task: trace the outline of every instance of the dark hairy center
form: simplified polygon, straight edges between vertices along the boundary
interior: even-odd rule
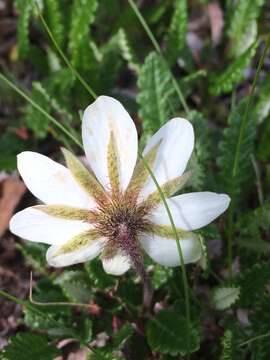
[[[91,223],[94,225],[100,236],[107,239],[106,245],[104,251],[104,257],[111,257],[118,251],[122,252],[130,258],[133,263],[139,261],[136,258],[140,256],[140,247],[138,243],[138,237],[141,233],[149,231],[151,224],[147,217],[150,210],[148,204],[137,204],[136,200],[127,195],[119,194],[117,199],[112,199],[95,210],[91,212]]]

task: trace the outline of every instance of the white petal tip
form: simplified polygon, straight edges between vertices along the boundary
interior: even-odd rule
[[[112,275],[119,276],[123,274],[127,271],[128,271],[130,267],[130,263],[129,259],[125,256],[118,254],[119,255],[115,255],[113,258],[109,259],[103,259],[102,262],[104,271],[108,274]]]
[[[222,212],[226,211],[230,204],[231,200],[231,198],[226,194],[219,194],[219,198],[220,202],[223,206],[223,210],[224,209]]]

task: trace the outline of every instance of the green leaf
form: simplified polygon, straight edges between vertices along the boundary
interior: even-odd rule
[[[29,51],[30,46],[29,35],[29,26],[30,18],[32,14],[34,7],[34,2],[31,0],[16,0],[15,4],[20,14],[18,18],[17,27],[17,33],[18,41],[19,53],[22,58],[26,57],[26,56]]]
[[[257,20],[260,14],[261,8],[265,1],[266,0],[238,0],[233,6],[232,10],[228,17],[229,22],[227,31],[229,37],[231,41],[231,47],[230,52],[232,56],[237,57],[243,54],[251,45],[256,40],[257,36]]]
[[[251,45],[244,53],[231,63],[228,66],[225,70],[220,73],[212,75],[210,79],[210,85],[209,89],[211,94],[216,96],[224,93],[228,93],[232,91],[237,84],[243,79],[244,75],[244,71],[248,66],[250,64],[251,60],[255,54],[258,43],[256,42]]]
[[[223,184],[223,190],[231,195],[238,196],[253,172],[250,157],[254,150],[254,144],[256,132],[256,124],[252,116],[248,116],[248,121],[243,133],[242,140],[240,144],[239,155],[239,159],[237,169],[235,176],[232,173],[234,166],[236,150],[238,145],[240,133],[240,129],[242,118],[246,104],[243,100],[239,105],[233,108],[228,120],[228,127],[223,132],[223,138],[219,144],[219,150],[218,163],[220,170],[221,180],[221,184]]]
[[[174,62],[180,54],[181,50],[182,50],[186,43],[187,25],[188,20],[187,7],[187,0],[174,0],[174,10],[170,25],[169,26],[167,37],[167,44],[166,57],[170,62]]]
[[[10,343],[1,351],[0,356],[3,356],[3,359],[8,360],[44,360],[53,359],[59,355],[60,355],[60,352],[55,346],[48,344],[47,338],[45,336],[31,333],[18,333],[14,336],[10,338]]]
[[[80,63],[81,52],[83,48],[89,48],[89,26],[93,23],[98,4],[97,0],[73,0],[73,3],[71,13],[71,20],[69,36],[69,47],[71,54],[71,58],[73,65],[77,67]]]
[[[225,310],[231,307],[238,299],[240,295],[240,289],[239,287],[231,286],[223,286],[216,288],[213,292],[212,297],[212,301],[215,308],[215,309],[220,310]]]
[[[171,75],[166,65],[158,53],[152,52],[147,57],[140,71],[138,80],[139,94],[137,99],[139,104],[139,115],[143,120],[143,128],[146,133],[150,134],[156,131],[167,121],[168,121],[174,112],[174,108],[172,103],[175,91],[172,82]]]
[[[147,339],[150,346],[152,350],[160,352],[165,354],[176,355],[181,354],[179,355],[185,356],[188,352],[192,353],[199,349],[200,341],[198,327],[194,324],[190,324],[190,349],[187,348],[187,337],[188,325],[186,319],[182,315],[175,311],[166,309],[167,310],[162,310],[153,318],[149,322],[147,328]]]
[[[91,288],[86,275],[83,271],[66,271],[56,278],[55,283],[60,286],[63,292],[68,299],[73,302],[88,303],[92,297],[92,288]]]

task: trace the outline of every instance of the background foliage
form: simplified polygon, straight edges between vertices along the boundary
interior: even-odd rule
[[[112,95],[122,101],[134,118],[141,137],[141,147],[147,138],[171,117],[184,116],[194,124],[196,138],[196,147],[189,166],[194,172],[187,190],[194,191],[208,190],[228,193],[232,198],[231,208],[223,217],[199,233],[206,247],[206,257],[199,265],[187,265],[191,306],[191,324],[187,321],[184,306],[183,288],[178,269],[163,268],[146,259],[147,268],[152,279],[155,291],[153,312],[145,315],[141,308],[142,286],[132,271],[119,279],[104,273],[99,262],[95,261],[63,270],[49,269],[44,260],[46,246],[17,241],[15,254],[27,278],[30,267],[34,272],[34,300],[41,302],[67,302],[89,303],[89,308],[61,306],[41,306],[25,301],[16,327],[8,332],[9,341],[0,353],[0,360],[45,359],[68,359],[69,353],[88,348],[84,355],[88,359],[185,359],[190,351],[190,359],[238,359],[269,360],[270,313],[269,290],[270,271],[269,252],[270,194],[269,190],[270,170],[270,80],[269,75],[270,59],[269,50],[266,55],[248,111],[246,109],[258,62],[263,53],[263,44],[269,33],[270,6],[266,0],[209,1],[211,0],[138,1],[137,5],[156,39],[154,46],[135,14],[129,1],[115,0],[40,0],[37,7],[33,0],[17,0],[11,4],[7,1],[4,15],[14,20],[17,27],[1,37],[3,44],[13,38],[9,46],[0,52],[1,71],[20,87],[47,112],[55,117],[76,137],[80,137],[80,113],[93,99],[67,65],[52,42],[39,16],[40,10],[55,40],[70,62],[96,94]],[[62,144],[82,156],[81,150],[43,114],[16,94],[5,82],[0,81],[0,169],[9,174],[16,172],[16,154],[23,150],[34,150],[59,159]],[[18,210],[35,201],[28,193],[20,202]],[[10,258],[5,266],[12,269],[14,258]],[[187,330],[191,335],[189,349],[186,340]]]

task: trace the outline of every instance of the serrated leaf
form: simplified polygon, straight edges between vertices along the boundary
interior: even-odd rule
[[[166,65],[158,53],[152,52],[147,57],[140,71],[138,80],[139,92],[137,100],[139,104],[139,115],[143,120],[143,128],[146,133],[150,134],[158,130],[164,123],[170,119],[174,111],[173,100],[174,89],[172,82],[171,75]]]
[[[166,57],[170,60],[168,61],[174,62],[179,55],[181,51],[185,45],[186,41],[187,27],[188,16],[187,11],[187,0],[174,0],[174,10],[172,18],[168,30],[167,39],[167,44]]]
[[[59,355],[60,355],[60,351],[54,346],[49,344],[47,339],[45,336],[31,333],[19,333],[12,337],[11,337],[9,345],[8,344],[0,354],[7,360],[44,360],[53,359]]]
[[[30,46],[29,35],[29,26],[30,18],[32,14],[34,7],[34,2],[31,0],[16,0],[16,7],[18,8],[20,15],[18,18],[17,29],[18,44],[19,48],[19,53],[22,58],[26,57],[26,56],[29,51]]]
[[[190,324],[190,348],[188,349],[187,341],[187,337],[188,325],[186,319],[180,314],[175,311],[171,310],[161,310],[157,315],[149,321],[147,328],[147,339],[150,346],[152,350],[160,352],[166,354],[175,355],[179,354],[183,356],[187,354],[188,352],[192,353],[199,349],[200,340],[199,336],[199,332],[195,324]]]
[[[63,20],[62,16],[63,14],[60,10],[60,6],[61,6],[59,2],[54,0],[45,0],[44,3],[45,17],[51,31],[58,45],[59,45],[61,49],[63,44],[64,38],[64,31]]]
[[[172,275],[172,269],[156,264],[154,267],[154,268],[152,276],[152,282],[155,289],[159,289],[162,285],[166,284]]]
[[[37,272],[42,273],[46,273],[47,269],[47,264],[45,255],[47,248],[48,247],[44,244],[31,242],[27,242],[23,244],[17,243],[16,245],[17,247],[23,255],[25,259],[25,261],[31,265]]]
[[[244,75],[244,71],[248,66],[251,60],[255,54],[258,43],[256,43],[251,45],[244,53],[231,63],[229,65],[225,70],[218,74],[212,75],[210,79],[210,85],[209,89],[211,94],[216,96],[224,93],[228,93],[232,91],[235,86],[240,83]]]
[[[129,68],[137,73],[139,73],[140,66],[133,49],[132,48],[129,42],[126,32],[121,27],[118,32],[119,45],[123,58],[127,61]]]
[[[220,310],[225,310],[231,307],[238,299],[240,295],[240,289],[239,287],[227,286],[222,286],[224,287],[219,287],[214,290],[212,296],[212,301],[215,308],[215,309]]]
[[[115,276],[110,275],[105,272],[102,266],[102,264],[100,260],[95,259],[84,264],[87,274],[90,283],[94,285],[94,287],[101,289],[105,289],[107,290],[112,287],[115,286],[116,282],[117,281]]]
[[[224,334],[221,341],[222,347],[222,353],[220,359],[221,360],[233,360],[233,343],[232,345],[233,339],[233,335],[231,331],[230,330],[226,330],[224,333]]]
[[[86,275],[83,271],[65,271],[59,276],[55,279],[55,284],[59,285],[65,295],[69,300],[73,302],[84,303],[88,303],[92,297],[92,288],[91,288]]]
[[[69,47],[71,54],[71,58],[73,65],[77,67],[80,63],[80,57],[82,49],[87,48],[90,50],[88,38],[89,30],[90,25],[93,23],[98,4],[97,0],[73,0],[73,3],[71,13],[71,20],[69,36]]]
[[[263,0],[239,0],[233,4],[233,9],[228,17],[229,21],[228,26],[228,35],[231,40],[231,46],[230,53],[235,57],[242,55],[256,39],[257,35],[257,20],[260,14],[261,8],[265,1]]]

